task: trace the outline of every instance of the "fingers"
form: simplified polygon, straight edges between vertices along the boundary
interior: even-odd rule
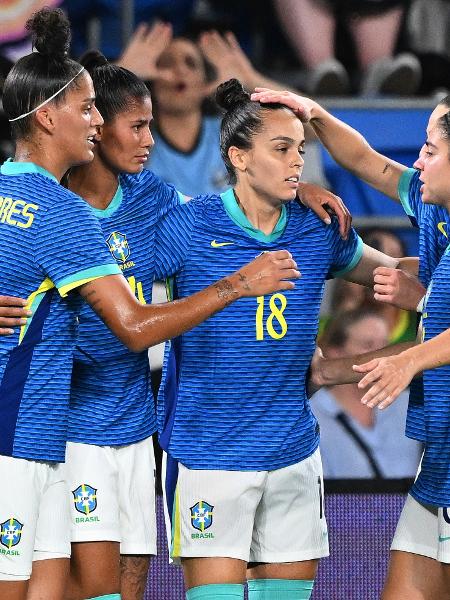
[[[338,220],[339,226],[339,231],[343,240],[347,239],[351,227],[352,221],[352,216],[350,212],[340,197],[330,193],[329,199],[327,200],[327,204],[332,211],[336,216]]]
[[[379,359],[374,359],[370,361],[369,362],[358,365],[356,364],[352,366],[352,369],[356,372],[362,373],[366,373],[374,369],[379,363]]]
[[[27,303],[27,300],[17,297],[0,295],[0,309],[7,306],[18,307],[25,307]]]

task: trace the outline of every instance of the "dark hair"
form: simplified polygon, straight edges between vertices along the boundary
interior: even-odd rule
[[[220,151],[228,173],[230,182],[233,186],[237,181],[234,167],[228,156],[228,151],[231,146],[235,146],[241,149],[248,150],[253,146],[253,138],[263,127],[263,111],[271,110],[286,109],[283,104],[275,103],[262,104],[250,100],[250,96],[244,89],[238,79],[231,79],[218,86],[215,96],[216,103],[226,111],[222,119],[220,135]]]
[[[441,117],[440,117],[437,123],[437,127],[439,130],[443,139],[447,140],[447,142],[450,142],[450,111],[446,113]]]
[[[150,93],[144,82],[133,73],[131,71],[108,62],[106,58],[98,51],[94,50],[86,53],[81,57],[80,62],[90,74],[93,81],[96,94],[96,105],[99,111],[106,122],[113,120],[115,116],[130,107],[134,102],[142,100],[147,97],[150,97]]]
[[[342,347],[347,341],[349,336],[348,332],[350,327],[355,324],[364,319],[374,317],[383,320],[383,316],[375,311],[365,308],[358,308],[352,310],[344,311],[336,314],[327,324],[324,331],[320,337],[319,345],[324,349],[332,347]],[[370,336],[370,332],[368,332],[368,336]]]
[[[21,58],[10,71],[5,81],[3,89],[3,108],[9,119],[13,119],[32,110],[55,94],[73,78],[76,78],[51,101],[56,104],[62,103],[66,95],[72,88],[77,86],[77,74],[81,69],[81,65],[68,57],[71,36],[69,22],[61,9],[52,9],[44,8],[37,12],[28,20],[26,27],[31,33],[33,46],[37,51]],[[27,135],[31,130],[32,114],[11,123],[12,133],[15,138],[19,139]]]
[[[446,95],[438,104],[438,106],[441,105],[443,105],[449,108],[450,108],[450,95]]]

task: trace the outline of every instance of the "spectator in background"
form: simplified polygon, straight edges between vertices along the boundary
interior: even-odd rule
[[[281,89],[286,87],[266,77],[255,69],[231,32],[221,35],[215,31],[204,32],[199,38],[198,43],[186,37],[173,38],[171,25],[158,22],[152,26],[140,25],[117,63],[121,66],[129,69],[145,80],[150,80],[154,105],[154,116],[153,133],[155,145],[146,166],[167,182],[191,196],[207,193],[219,193],[225,190],[228,182],[225,168],[219,151],[219,137],[220,119],[215,112],[215,106],[209,103],[209,111],[205,110],[207,99],[220,83],[234,77],[239,79],[250,92],[257,86]]]
[[[408,95],[414,93],[419,85],[421,74],[420,64],[415,56],[405,53],[394,56],[398,35],[408,0],[336,0],[332,2],[328,0],[274,0],[280,21],[299,60],[308,69],[307,86],[308,93],[318,95],[341,95],[349,92],[350,82],[346,69],[335,57],[335,37],[337,18],[344,16],[349,31],[353,38],[360,69],[360,82],[359,89],[362,95],[391,94]]]
[[[100,50],[109,59],[115,60],[120,56],[123,45],[122,27],[123,23],[122,8],[123,4],[122,0],[64,0],[62,5],[67,13],[72,25],[73,36],[72,43],[72,51],[76,57],[89,49],[87,26],[89,19],[94,17],[99,20],[100,28]],[[158,19],[169,22],[173,26],[174,31],[178,34],[184,31],[190,19],[195,2],[195,0],[134,0],[134,23],[148,23]]]
[[[408,394],[404,391],[398,400],[385,411],[372,409],[360,402],[364,392],[356,383],[322,388],[311,398],[311,406],[320,426],[321,440],[320,444],[325,478],[402,478],[413,477],[416,473],[421,449],[419,443],[406,437],[404,433]],[[322,338],[321,345],[325,356],[332,358],[348,356],[372,351],[388,345],[388,325],[381,315],[364,309],[357,309],[338,315],[329,322]]]

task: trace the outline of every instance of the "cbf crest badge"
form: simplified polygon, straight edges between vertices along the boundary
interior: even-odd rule
[[[79,512],[85,515],[88,515],[94,511],[97,507],[97,491],[98,490],[87,484],[82,484],[78,487],[72,491],[74,497],[74,501],[75,509]]]
[[[9,549],[16,545],[20,542],[22,534],[23,524],[14,518],[11,518],[0,524],[0,543],[4,546]]]
[[[127,239],[125,235],[119,232],[115,231],[110,234],[106,241],[108,245],[110,251],[113,257],[118,261],[124,263],[126,262],[130,255],[130,250]]]
[[[207,529],[212,525],[213,519],[213,511],[214,507],[205,501],[201,500],[190,508],[191,514],[191,522],[193,527],[198,530],[202,532]]]

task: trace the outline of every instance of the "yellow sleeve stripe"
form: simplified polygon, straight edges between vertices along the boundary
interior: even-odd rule
[[[47,277],[40,285],[38,289],[31,294],[27,299],[27,303],[26,308],[30,310],[35,313],[46,292],[51,289],[55,287],[54,283]],[[20,327],[20,331],[19,340],[19,344],[21,343],[32,320],[33,316],[27,319],[27,323]]]

